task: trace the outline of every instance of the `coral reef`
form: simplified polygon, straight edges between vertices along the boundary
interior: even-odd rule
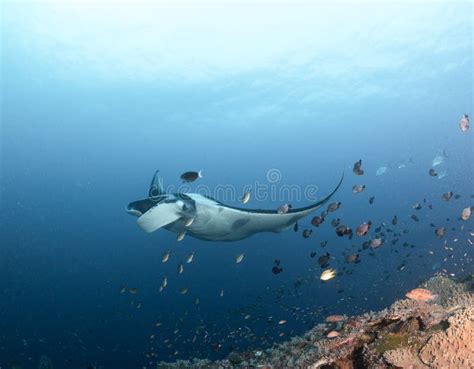
[[[463,369],[474,368],[474,288],[474,279],[472,275],[460,282],[438,275],[419,286],[437,295],[436,299],[430,302],[408,299],[398,300],[386,309],[376,313],[367,313],[359,316],[340,319],[336,328],[331,320],[318,325],[302,336],[294,338],[273,348],[261,351],[232,352],[227,359],[213,362],[206,360],[180,361],[173,363],[159,363],[156,368],[241,368],[245,367],[278,369],[295,367],[317,369],[355,369],[359,368],[390,369],[396,368],[419,369]],[[337,336],[334,332],[328,337],[328,333],[337,331]]]
[[[426,364],[433,368],[474,368],[474,305],[459,312],[448,319],[449,327],[444,331],[434,333],[420,352],[420,359]]]
[[[393,350],[388,351],[383,354],[383,359],[389,364],[397,368],[406,368],[419,369],[428,368],[419,360],[415,351],[409,348],[401,348]]]

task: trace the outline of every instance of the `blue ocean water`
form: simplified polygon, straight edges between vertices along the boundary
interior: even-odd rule
[[[233,350],[265,348],[306,331],[330,314],[356,314],[385,307],[437,272],[461,277],[473,272],[472,219],[464,222],[458,219],[463,208],[473,205],[473,131],[461,132],[457,124],[463,114],[473,114],[473,3],[311,4],[233,3],[164,4],[103,2],[33,3],[7,1],[1,4],[1,110],[0,368],[37,368],[42,354],[50,358],[55,368],[152,368],[156,362],[197,357],[222,358]],[[332,192],[344,170],[344,183],[332,199],[343,204],[318,228],[310,226],[311,216],[299,222],[299,232],[262,233],[238,242],[209,242],[187,237],[178,243],[174,234],[163,229],[146,235],[124,209],[129,202],[145,198],[152,175],[158,168],[166,186],[181,186],[180,174],[188,170],[203,170],[204,177],[189,185],[189,191],[203,190],[229,205],[244,207],[238,200],[246,187],[264,186],[263,198],[252,196],[246,207],[253,209],[275,209],[286,202],[300,208],[314,202],[303,189],[316,188],[318,199]],[[330,223],[334,217],[353,228],[369,219],[373,225],[367,237],[339,238]],[[334,279],[322,284],[318,259],[328,251],[331,265],[338,273]],[[361,249],[383,222],[386,242],[377,250]],[[428,176],[434,157],[444,154],[443,163],[435,167],[439,177]],[[447,228],[445,238],[437,239],[430,223]],[[344,263],[345,255],[360,252],[360,264]],[[364,175],[354,176],[351,166],[361,158]],[[440,196],[449,190],[461,196],[446,202]],[[281,188],[296,188],[300,197],[290,197]],[[279,259],[283,273],[272,274],[274,261]],[[361,194],[351,193],[355,183],[367,186]],[[166,275],[169,284],[161,294],[158,287]],[[161,258],[164,251],[171,250],[170,261],[162,263]],[[314,230],[307,240],[301,234],[306,227]],[[184,261],[191,251],[196,253],[192,264]],[[275,182],[268,181],[268,172],[279,174]],[[377,177],[376,169],[386,166],[388,171]],[[245,259],[237,265],[234,258],[244,252]],[[184,273],[177,273],[178,263],[184,262]],[[224,186],[231,189],[228,194],[217,191]],[[420,203],[423,209],[413,210],[413,203]],[[390,224],[395,214],[399,224]]]

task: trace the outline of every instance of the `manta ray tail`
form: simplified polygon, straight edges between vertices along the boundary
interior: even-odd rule
[[[294,209],[290,210],[289,214],[290,213],[296,213],[308,211],[311,211],[319,207],[329,201],[331,198],[337,191],[340,187],[343,181],[344,177],[344,170],[341,177],[341,178],[339,182],[333,191],[328,195],[327,196],[316,203],[315,203],[303,208]]]

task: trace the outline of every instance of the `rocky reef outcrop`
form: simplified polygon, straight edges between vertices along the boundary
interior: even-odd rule
[[[269,349],[260,351],[233,352],[224,360],[212,362],[208,360],[179,361],[174,363],[159,363],[157,369],[172,368],[264,368],[359,369],[363,368],[384,369],[404,368],[409,369],[467,369],[474,368],[474,279],[472,275],[459,282],[440,275],[432,278],[420,286],[438,296],[435,300],[429,302],[410,299],[398,300],[389,307],[379,312],[344,318],[318,325],[303,335]]]

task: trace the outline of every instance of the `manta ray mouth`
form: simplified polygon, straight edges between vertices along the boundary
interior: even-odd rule
[[[193,201],[188,195],[180,193],[174,194],[164,194],[152,197],[145,199],[132,202],[127,205],[126,210],[129,214],[139,217],[141,216],[157,205],[163,203],[177,203],[181,200]],[[192,206],[184,206],[181,210],[187,210],[194,209],[194,205]]]
[[[126,208],[127,213],[128,213],[137,217],[140,217],[157,204],[157,201],[154,201],[150,199],[143,199],[145,200],[140,200],[129,203]]]

